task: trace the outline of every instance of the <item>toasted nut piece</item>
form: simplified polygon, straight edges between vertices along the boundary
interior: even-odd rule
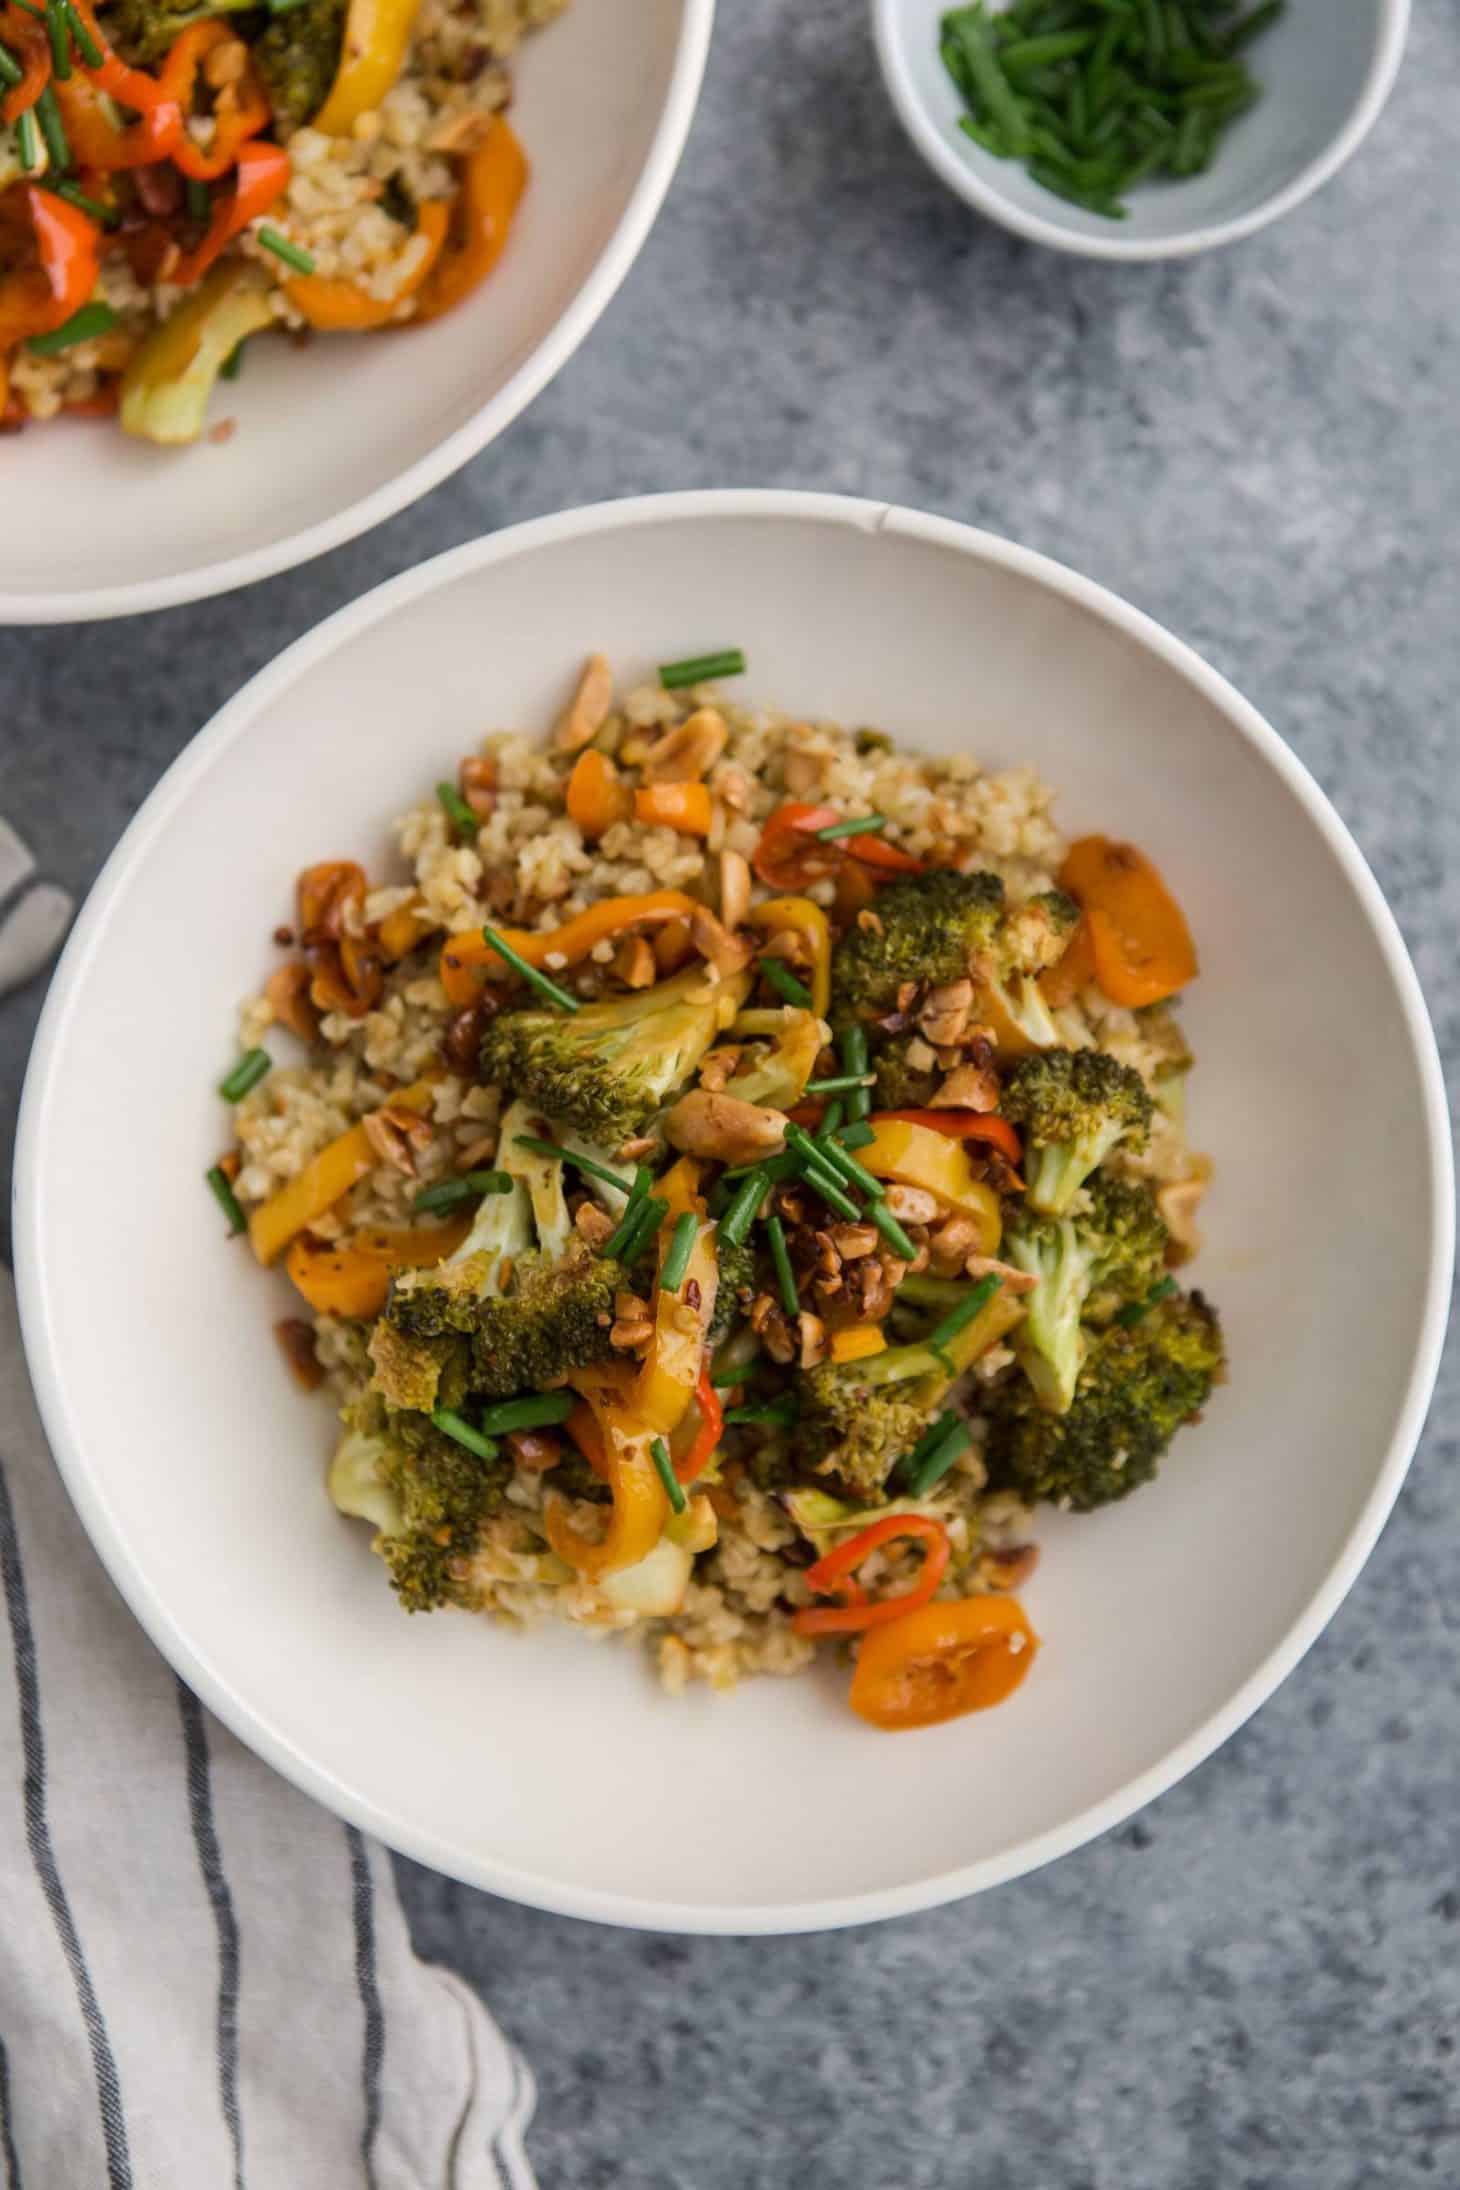
[[[672,1145],[684,1152],[734,1165],[753,1163],[783,1150],[785,1142],[785,1118],[777,1111],[746,1102],[727,1094],[697,1088],[679,1099],[666,1114],[663,1128]]]
[[[783,767],[783,781],[788,792],[795,798],[802,798],[822,785],[828,756],[793,746],[787,751]],[[788,736],[795,737],[797,727],[808,726],[792,726]]]
[[[491,132],[494,116],[488,109],[474,107],[465,107],[438,124],[426,140],[427,151],[455,156],[463,156],[476,150]]]
[[[734,812],[743,812],[749,805],[751,794],[751,784],[749,778],[742,769],[726,766],[719,771],[714,787],[717,797]]]
[[[939,1204],[935,1195],[923,1188],[899,1183],[888,1185],[884,1207],[902,1224],[933,1224],[939,1213]]]
[[[219,89],[239,81],[248,67],[248,50],[241,40],[230,38],[214,46],[204,57],[202,71],[205,80],[212,88]]]
[[[682,722],[673,726],[654,742],[644,757],[643,770],[646,781],[662,783],[700,781],[720,757],[728,738],[727,725],[717,709],[704,707],[696,710]]]
[[[617,1160],[624,1162],[632,1162],[651,1153],[658,1146],[655,1137],[651,1135],[641,1135],[630,1138],[621,1144],[614,1153]]]
[[[584,1201],[575,1212],[574,1221],[575,1229],[581,1237],[591,1245],[599,1245],[611,1235],[615,1228],[614,1219],[592,1202]]]
[[[825,1327],[820,1318],[807,1311],[802,1311],[798,1317],[799,1337],[799,1365],[802,1370],[810,1369],[826,1357],[827,1345]]]
[[[433,1130],[429,1121],[409,1111],[387,1105],[365,1117],[362,1122],[367,1140],[378,1159],[409,1176],[415,1173],[415,1149],[430,1142]]]
[[[1166,1261],[1175,1267],[1192,1258],[1200,1248],[1200,1235],[1196,1220],[1199,1207],[1209,1185],[1210,1171],[1198,1170],[1189,1176],[1159,1188],[1156,1194],[1158,1208],[1170,1235]]]
[[[744,970],[752,955],[752,947],[749,941],[733,934],[708,908],[696,907],[690,919],[690,935],[692,943],[724,978]]]
[[[760,1295],[753,1303],[749,1315],[751,1327],[760,1338],[773,1361],[782,1366],[789,1365],[797,1356],[798,1344],[783,1310],[769,1293]]]
[[[507,1433],[506,1441],[514,1461],[519,1468],[533,1472],[541,1472],[554,1467],[562,1456],[561,1442],[551,1431],[537,1430],[519,1430]]]
[[[931,1267],[935,1274],[942,1276],[956,1276],[963,1270],[967,1257],[977,1250],[979,1228],[971,1218],[959,1215],[949,1219],[932,1236],[929,1243]]]
[[[869,1224],[846,1222],[831,1227],[830,1239],[839,1257],[844,1261],[860,1259],[876,1251],[879,1235],[875,1227]]]
[[[682,968],[693,954],[694,946],[691,940],[689,922],[676,918],[665,922],[654,930],[653,945],[656,965],[661,976],[669,976]]]
[[[741,853],[727,849],[720,853],[720,918],[726,928],[733,931],[744,922],[750,903],[751,877],[748,862]]]
[[[965,978],[930,989],[918,1015],[918,1024],[925,1038],[936,1047],[953,1046],[960,1040],[970,1018],[974,994],[972,982]]]
[[[554,744],[560,752],[574,754],[591,742],[608,716],[613,701],[613,680],[611,666],[603,654],[592,654],[585,666],[572,700],[560,718],[554,732]]]
[[[457,1166],[463,1171],[471,1170],[489,1164],[495,1152],[497,1137],[495,1133],[482,1133],[458,1149],[456,1159]]]
[[[973,1253],[967,1259],[964,1267],[967,1275],[975,1280],[994,1275],[1000,1278],[1003,1290],[1011,1294],[1022,1294],[1033,1290],[1038,1282],[1037,1277],[997,1258]]]
[[[1036,1545],[1025,1545],[986,1555],[981,1564],[983,1574],[993,1588],[1003,1590],[1017,1588],[1032,1575],[1039,1561],[1040,1547]]]
[[[647,1346],[653,1335],[655,1325],[645,1316],[637,1320],[620,1319],[615,1321],[610,1330],[610,1346],[619,1352],[637,1352]]]
[[[653,949],[647,938],[641,934],[634,933],[624,936],[612,958],[612,971],[628,988],[636,990],[651,986],[657,976]]]
[[[497,768],[495,760],[486,756],[468,756],[459,764],[458,779],[461,793],[474,814],[481,820],[489,818],[494,809],[496,801]]]
[[[713,1050],[705,1059],[700,1068],[698,1077],[700,1086],[711,1092],[722,1092],[732,1079],[741,1056],[739,1048],[732,1046]]]
[[[907,1067],[915,1071],[931,1071],[936,1069],[938,1061],[934,1050],[925,1040],[915,1036],[908,1043],[904,1054]]]
[[[988,1066],[964,1062],[951,1071],[931,1098],[930,1107],[964,1108],[989,1114],[997,1108],[1000,1092],[997,1077]]]
[[[265,986],[264,997],[275,1019],[306,1042],[313,1042],[319,1033],[319,1015],[310,1001],[308,993],[312,979],[311,968],[296,960],[276,970]]]

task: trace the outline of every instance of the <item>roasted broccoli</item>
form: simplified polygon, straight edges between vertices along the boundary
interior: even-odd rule
[[[1026,1146],[1026,1172],[1029,1206],[1047,1215],[1065,1215],[1089,1175],[1124,1141],[1135,1148],[1145,1144],[1153,1105],[1138,1073],[1098,1050],[1053,1049],[1016,1060],[1004,1083],[1002,1112],[1024,1131]]]
[[[836,1017],[881,1018],[896,1008],[899,991],[906,982],[939,986],[966,976],[975,957],[989,950],[997,937],[1004,908],[1004,888],[998,877],[985,871],[966,875],[947,868],[888,884],[876,897],[875,922],[851,927],[836,944],[832,965],[832,1004]]]
[[[1019,1358],[1041,1404],[1056,1414],[1069,1411],[1087,1344],[1081,1321],[1104,1294],[1112,1305],[1142,1297],[1160,1275],[1168,1233],[1148,1189],[1097,1174],[1089,1189],[1089,1208],[1076,1217],[1050,1218],[1022,1210],[1005,1230],[1003,1253],[1018,1269],[1039,1280],[1025,1299],[1026,1315],[1015,1342]]]
[[[254,57],[269,92],[276,123],[285,135],[311,121],[326,102],[340,64],[348,0],[303,0],[303,4],[276,12],[254,48]]]
[[[1120,1498],[1153,1478],[1175,1432],[1200,1410],[1223,1370],[1223,1345],[1217,1313],[1196,1292],[1161,1303],[1132,1328],[1116,1322],[1090,1336],[1071,1409],[1060,1416],[1046,1410],[1025,1376],[1013,1372],[996,1387],[989,1401],[989,1434],[985,1457],[993,1485],[1084,1512]]]
[[[833,1476],[861,1494],[875,1494],[943,1405],[953,1385],[978,1355],[1017,1320],[1021,1311],[1011,1295],[998,1293],[987,1310],[935,1352],[926,1341],[914,1341],[852,1363],[822,1363],[797,1377],[799,1419],[790,1437],[791,1449],[798,1466]]]
[[[740,1244],[728,1242],[717,1235],[716,1250],[718,1277],[714,1308],[708,1332],[709,1343],[716,1346],[726,1337],[745,1312],[740,1295],[753,1289],[756,1278],[756,1253],[750,1242]]]
[[[912,1043],[920,1037],[897,1036],[879,1042],[871,1060],[876,1079],[872,1105],[879,1110],[926,1108],[937,1092],[942,1076],[936,1065],[924,1068],[909,1062],[908,1053]],[[923,1051],[927,1055],[927,1044],[921,1044]]]
[[[373,1546],[389,1570],[394,1589],[407,1611],[429,1611],[452,1603],[472,1610],[480,1600],[469,1569],[486,1523],[500,1507],[511,1469],[506,1457],[484,1462],[435,1429],[426,1416],[392,1413],[372,1398],[354,1407],[331,1464],[328,1481],[330,1497],[341,1512],[373,1522],[377,1532]]]
[[[169,0],[111,0],[105,11],[104,29],[109,43],[129,65],[148,68],[164,57],[183,31],[197,22],[231,13],[257,11],[261,0],[211,0],[211,4],[201,5],[195,0],[177,0],[177,4],[169,4]]]
[[[562,1164],[517,1146],[517,1135],[531,1134],[537,1117],[529,1105],[510,1105],[501,1124],[498,1166],[514,1179],[510,1193],[485,1196],[472,1231],[453,1256],[434,1267],[398,1275],[371,1344],[376,1386],[394,1404],[423,1408],[439,1403],[433,1379],[457,1375],[461,1341],[468,1344],[469,1367],[462,1381],[472,1391],[493,1398],[540,1388],[572,1369],[608,1357],[614,1293],[624,1281],[618,1263],[593,1254],[575,1233],[564,1197]]]
[[[489,1024],[481,1046],[482,1075],[524,1096],[548,1117],[572,1124],[598,1146],[614,1148],[639,1133],[694,1073],[716,1036],[730,1023],[749,989],[749,975],[718,981],[699,964],[649,989],[589,1005],[571,1013],[546,1006],[505,1011]]]

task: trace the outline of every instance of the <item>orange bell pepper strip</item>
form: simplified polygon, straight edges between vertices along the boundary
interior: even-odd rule
[[[1073,1001],[1083,989],[1097,981],[1088,920],[1082,917],[1059,961],[1039,979],[1039,990],[1050,1009],[1058,1009]]]
[[[589,746],[578,756],[567,782],[565,797],[567,811],[587,840],[596,841],[615,823],[626,819],[632,810],[632,799],[611,759]]]
[[[271,106],[263,82],[252,64],[247,46],[220,20],[212,18],[187,26],[169,49],[159,79],[164,94],[175,102],[185,121],[170,157],[184,176],[203,181],[217,180],[235,163],[240,145],[263,130],[271,120]],[[246,60],[238,78],[219,95],[214,112],[214,138],[206,151],[195,142],[186,128],[186,118],[191,111],[199,69],[205,55],[222,45],[238,45]]]
[[[388,325],[403,303],[419,290],[437,261],[446,241],[451,210],[445,200],[428,200],[419,207],[415,235],[427,246],[413,269],[396,286],[388,298],[376,298],[347,278],[314,275],[301,277],[286,283],[286,296],[312,327],[320,331],[363,331]]]
[[[883,1731],[908,1730],[938,1723],[1002,1703],[1023,1682],[1040,1644],[1017,1600],[1002,1594],[926,1604],[870,1631],[861,1645],[849,1693],[850,1706],[860,1717]]]
[[[570,1380],[589,1405],[600,1438],[613,1502],[608,1528],[598,1543],[584,1536],[568,1517],[561,1502],[550,1502],[543,1519],[551,1548],[589,1582],[636,1564],[652,1550],[662,1532],[670,1505],[650,1452],[651,1433],[637,1415],[634,1402],[634,1373],[624,1364],[604,1369],[579,1371]]]
[[[495,115],[484,141],[467,157],[457,208],[457,234],[420,291],[417,311],[411,324],[425,323],[452,309],[492,271],[506,246],[513,217],[528,180],[529,168],[523,148],[505,118]]]
[[[23,113],[33,108],[52,76],[52,60],[48,37],[44,26],[12,4],[0,9],[0,38],[20,68],[20,80],[5,91],[0,100],[0,124],[13,125]]]
[[[0,280],[0,353],[23,339],[61,327],[91,296],[99,272],[101,235],[97,224],[68,202],[31,184],[20,191],[34,240],[38,265],[23,267]]]
[[[314,1312],[355,1319],[373,1317],[385,1307],[390,1278],[396,1270],[432,1266],[454,1251],[469,1234],[472,1217],[455,1215],[442,1224],[362,1233],[339,1242],[321,1242],[304,1233],[294,1239],[284,1264],[290,1278]]]
[[[793,1614],[792,1627],[804,1636],[857,1633],[900,1618],[932,1598],[946,1571],[951,1549],[946,1529],[941,1522],[920,1514],[893,1514],[871,1524],[822,1557],[804,1575],[814,1593],[823,1594],[845,1589],[857,1569],[871,1553],[887,1543],[903,1538],[922,1540],[926,1546],[922,1569],[910,1589],[891,1599],[868,1603],[858,1585],[853,1600],[842,1605],[804,1608]]]
[[[233,191],[215,199],[209,228],[196,249],[180,258],[167,277],[172,284],[189,288],[200,280],[228,245],[249,223],[270,209],[287,188],[291,171],[290,155],[280,147],[251,138],[238,150]]]
[[[634,807],[636,818],[646,826],[664,826],[683,834],[705,837],[709,835],[713,816],[713,804],[709,788],[701,782],[665,782],[642,786],[634,791]]]
[[[933,1130],[953,1138],[983,1140],[997,1148],[1014,1167],[1022,1161],[1022,1148],[1017,1131],[1009,1121],[996,1115],[955,1108],[943,1109],[910,1108],[876,1113],[869,1121],[874,1131],[884,1122],[899,1121]]]
[[[542,968],[549,955],[569,966],[587,956],[597,942],[638,925],[682,919],[688,921],[697,907],[681,890],[663,890],[645,894],[605,899],[551,931],[502,930],[506,942],[531,965]],[[509,977],[510,969],[479,929],[450,937],[443,948],[439,971],[450,1002],[458,1007],[475,1002],[487,981]]]
[[[396,963],[441,924],[439,920],[427,910],[424,899],[417,896],[402,903],[380,921],[377,932],[381,955],[387,963]]]
[[[843,1328],[832,1335],[829,1349],[831,1361],[843,1364],[874,1356],[886,1350],[887,1341],[880,1325],[860,1324]]]
[[[886,877],[924,872],[926,863],[876,833],[822,841],[816,831],[847,818],[833,808],[792,801],[781,804],[768,819],[751,861],[758,878],[772,888],[798,892],[813,880],[836,873],[848,858]]]
[[[1184,915],[1155,866],[1136,847],[1093,835],[1077,841],[1070,848],[1058,879],[1083,908],[1096,980],[1113,1002],[1133,1009],[1161,1002],[1188,984],[1198,974],[1197,956]]]

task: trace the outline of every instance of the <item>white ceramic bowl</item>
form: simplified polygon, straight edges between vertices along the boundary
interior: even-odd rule
[[[20,1134],[16,1239],[27,1345],[52,1446],[92,1538],[139,1618],[179,1671],[242,1737],[310,1792],[413,1856],[487,1889],[572,1914],[673,1930],[780,1931],[866,1920],[960,1896],[1042,1863],[1116,1821],[1198,1763],[1291,1669],[1351,1584],[1401,1483],[1435,1374],[1452,1256],[1449,1150],[1437,1057],[1412,968],[1373,879],[1323,795],[1269,726],[1188,649],[1106,592],[1038,556],[949,522],[835,497],[692,493],[574,512],[481,540],[404,576],[334,617],[253,680],[181,757],[132,824],[85,908],[53,984],[26,1088]],[[1043,1517],[1044,1560],[1025,1598],[1045,1646],[1018,1698],[989,1715],[898,1738],[872,1732],[847,1710],[845,1670],[669,1701],[638,1654],[563,1631],[521,1636],[455,1615],[402,1619],[359,1527],[335,1516],[322,1490],[330,1416],[289,1383],[269,1330],[292,1296],[222,1232],[201,1178],[226,1131],[212,1085],[234,1051],[234,999],[258,983],[298,868],[322,854],[384,862],[388,822],[489,726],[545,726],[582,651],[610,649],[623,675],[727,643],[749,651],[748,693],[938,748],[1039,765],[1058,786],[1066,825],[1128,834],[1157,858],[1187,908],[1204,960],[1187,1019],[1198,1051],[1193,1131],[1219,1167],[1199,1277],[1225,1310],[1233,1373],[1156,1487],[1094,1518]]]
[[[213,415],[238,421],[232,440],[166,452],[131,441],[110,423],[63,421],[32,428],[4,444],[4,525],[0,529],[0,625],[89,620],[178,605],[264,578],[337,546],[390,516],[449,476],[503,431],[571,356],[614,294],[642,246],[669,185],[692,119],[708,49],[715,0],[581,0],[521,49],[512,117],[532,163],[532,178],[503,261],[478,293],[432,327],[398,334],[318,339],[302,350],[277,339],[250,345],[246,374],[214,398]]]
[[[1408,0],[1293,0],[1285,16],[1253,45],[1248,60],[1264,89],[1261,101],[1231,128],[1207,174],[1133,190],[1127,219],[1117,222],[1065,202],[1034,181],[1018,161],[997,159],[970,140],[957,125],[963,107],[939,55],[939,23],[951,0],[870,0],[879,61],[897,112],[917,149],[946,184],[976,210],[1027,239],[1080,255],[1108,259],[1142,260],[1189,255],[1249,235],[1295,207],[1333,176],[1357,148],[1382,110],[1400,63],[1408,27]]]

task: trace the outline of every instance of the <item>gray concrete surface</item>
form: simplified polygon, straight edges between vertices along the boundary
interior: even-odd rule
[[[164,766],[240,681],[323,614],[423,556],[516,518],[619,493],[692,484],[803,484],[892,497],[974,520],[1041,548],[1110,584],[1192,641],[1268,713],[1328,788],[1373,864],[1414,950],[1451,1068],[1460,1054],[1460,802],[1457,798],[1460,224],[1454,118],[1460,98],[1460,16],[1451,0],[1419,0],[1410,54],[1391,106],[1361,157],[1317,202],[1235,251],[1171,268],[1104,269],[1042,254],[978,223],[924,171],[887,109],[854,0],[725,0],[705,97],[679,181],[636,271],[577,360],[501,443],[414,510],[327,560],[241,595],[130,625],[0,636],[0,806],[41,850],[49,872],[80,891]],[[419,1941],[478,1981],[534,2059],[543,2095],[531,2146],[546,2190],[984,2190],[1451,2190],[1460,2183],[1457,1546],[1460,1371],[1454,1352],[1413,1477],[1370,1567],[1325,1638],[1256,1722],[1138,1822],[1037,1877],[917,1921],[797,1942],[686,1942],[613,1933],[521,1911],[403,1866]],[[38,995],[0,1011],[0,1128],[7,1138]]]

